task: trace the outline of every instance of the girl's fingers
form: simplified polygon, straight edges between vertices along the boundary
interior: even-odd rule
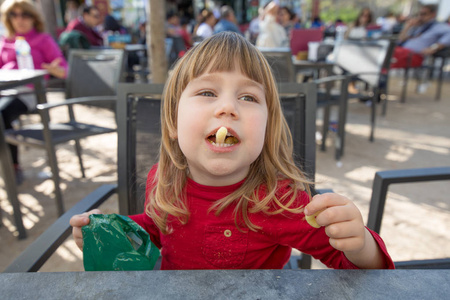
[[[359,222],[350,221],[348,222],[333,223],[325,227],[325,233],[326,233],[328,237],[336,239],[343,239],[356,237],[360,237],[364,236],[364,230],[365,230],[363,226],[360,226]]]
[[[359,251],[364,247],[364,235],[361,239],[361,237],[353,237],[349,238],[341,239],[330,238],[329,241],[330,245],[334,248],[340,251],[346,252],[350,252]]]
[[[336,206],[344,205],[349,202],[350,202],[350,200],[338,194],[332,193],[327,193],[325,194],[315,195],[312,199],[310,203],[305,207],[305,213],[306,215],[310,215],[315,213],[321,210],[323,210],[329,207]]]
[[[83,248],[83,238],[82,234],[81,229],[80,227],[73,227],[73,231],[72,232],[74,240],[76,244],[80,249],[81,251]]]
[[[332,206],[327,208],[316,217],[317,223],[322,226],[327,226],[331,224],[337,223],[348,222],[353,220],[358,217],[359,214],[356,207],[354,207],[353,203],[349,203],[339,206]]]
[[[97,209],[96,209],[91,210],[91,211],[83,213],[84,214],[74,215],[70,220],[70,225],[74,227],[81,227],[89,224],[89,215],[94,214],[101,214],[101,211]]]

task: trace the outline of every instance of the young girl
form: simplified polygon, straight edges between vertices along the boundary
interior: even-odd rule
[[[240,35],[230,32],[222,32],[207,39],[187,52],[177,64],[166,84],[161,118],[162,138],[159,163],[150,170],[147,182],[145,213],[130,217],[149,233],[153,242],[162,250],[162,269],[231,269],[282,268],[288,260],[293,247],[312,255],[331,268],[392,268],[393,264],[380,237],[364,227],[360,212],[350,200],[337,194],[317,195],[311,201],[308,187],[310,183],[295,165],[292,155],[292,138],[282,112],[275,82],[268,64],[261,53]],[[82,249],[81,227],[89,223],[88,215],[99,210],[72,217],[73,235],[78,246]],[[311,227],[305,220],[305,215],[312,215],[318,212],[317,221],[321,228]]]

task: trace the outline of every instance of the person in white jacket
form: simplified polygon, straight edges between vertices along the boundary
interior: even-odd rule
[[[268,47],[272,48],[281,47],[289,47],[289,39],[284,28],[277,21],[277,16],[279,8],[279,5],[272,1],[265,7],[263,16],[259,23],[260,31],[256,43],[256,47]]]

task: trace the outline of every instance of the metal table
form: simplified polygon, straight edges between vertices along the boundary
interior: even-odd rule
[[[3,176],[8,199],[13,207],[14,218],[16,227],[19,233],[18,238],[22,239],[26,237],[26,232],[23,225],[22,216],[20,209],[20,202],[18,201],[14,169],[9,148],[5,140],[3,119],[0,113],[0,165],[3,172]],[[29,84],[33,84],[38,104],[47,102],[43,80],[44,76],[49,72],[42,70],[0,70],[0,91],[10,89]]]
[[[450,270],[198,270],[194,271],[144,271],[122,272],[16,273],[0,273],[0,293],[4,299],[174,299],[341,299],[447,299],[450,294]]]

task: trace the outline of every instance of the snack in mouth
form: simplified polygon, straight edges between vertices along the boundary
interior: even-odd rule
[[[227,128],[222,126],[216,133],[216,134],[211,135],[208,139],[210,143],[216,146],[221,147],[228,147],[238,143],[239,141],[238,139],[228,132]]]
[[[320,228],[321,226],[317,223],[316,219],[317,215],[321,213],[323,210],[319,211],[314,214],[310,215],[305,215],[305,218],[308,224],[313,227],[316,228]]]
[[[227,128],[226,128],[222,126],[217,132],[216,135],[216,144],[223,144],[225,140],[227,133],[228,133]]]

